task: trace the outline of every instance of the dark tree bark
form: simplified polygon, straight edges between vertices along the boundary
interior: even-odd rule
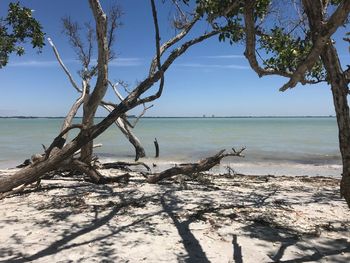
[[[339,146],[342,158],[343,169],[342,174],[341,187],[340,185],[341,194],[345,199],[350,208],[350,119],[348,102],[347,97],[349,93],[348,85],[348,81],[345,74],[342,69],[337,52],[330,38],[327,38],[320,56],[327,72],[328,80],[331,86],[338,127]],[[313,43],[317,40],[319,33],[324,30],[323,22],[325,19],[323,11],[324,7],[322,5],[321,1],[307,0],[303,0],[303,4],[308,17]]]
[[[321,56],[328,73],[330,80],[333,98],[337,121],[338,126],[338,130],[339,146],[342,158],[342,162],[343,166],[342,175],[341,185],[340,186],[341,194],[345,199],[350,208],[350,126],[349,109],[347,97],[348,95],[348,88],[347,82],[343,73],[341,69],[337,53],[334,47],[330,44],[331,45],[327,46],[325,52]]]
[[[159,156],[159,145],[157,140],[156,137],[154,141],[155,149],[155,158],[158,158]]]

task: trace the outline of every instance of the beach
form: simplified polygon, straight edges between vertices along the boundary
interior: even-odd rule
[[[155,184],[146,183],[143,177],[138,173],[131,173],[130,181],[124,184],[98,185],[71,178],[56,176],[49,180],[42,180],[40,190],[29,190],[19,196],[15,196],[1,200],[0,239],[0,262],[176,262],[350,262],[349,228],[350,211],[339,194],[339,179],[327,177],[287,176],[255,176],[228,174],[215,175],[210,173],[190,177],[180,176]],[[101,171],[107,176],[116,176],[120,171],[111,169]],[[10,170],[2,170],[2,176],[14,172]]]
[[[69,263],[99,262],[196,263],[302,263],[306,262],[350,263],[350,131],[349,100],[350,68],[348,64],[350,37],[349,27],[350,1],[188,1],[110,1],[90,0],[83,4],[79,1],[0,1],[0,75],[1,81],[0,126],[0,263],[48,262]]]

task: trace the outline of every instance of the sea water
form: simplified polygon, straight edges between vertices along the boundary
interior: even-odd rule
[[[246,118],[142,118],[137,124],[133,131],[140,140],[146,151],[148,157],[143,161],[163,163],[195,161],[215,153],[222,149],[226,149],[246,147],[245,158],[229,158],[224,161],[224,166],[231,166],[235,171],[254,174],[331,175],[336,176],[341,174],[341,162],[338,144],[336,119],[329,117],[276,118],[248,117]],[[58,135],[63,119],[59,118],[35,118],[31,119],[3,118],[0,122],[0,168],[6,168],[15,166],[31,156],[31,154],[43,152],[42,144],[49,146],[54,137]],[[96,148],[95,153],[104,160],[122,160],[131,161],[134,157],[134,149],[114,124],[108,130],[95,140],[95,143],[102,143],[104,147]],[[160,147],[160,159],[154,159],[155,150],[153,141],[156,137]],[[70,138],[74,137],[77,132],[71,132]],[[98,123],[102,119],[96,118],[95,122]],[[74,122],[79,122],[78,117]]]

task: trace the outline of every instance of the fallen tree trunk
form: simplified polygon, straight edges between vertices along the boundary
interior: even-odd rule
[[[152,183],[156,183],[164,179],[169,178],[173,176],[181,174],[188,175],[201,172],[206,171],[219,164],[224,157],[233,156],[243,157],[242,153],[245,148],[243,148],[238,151],[237,152],[234,148],[232,153],[225,153],[225,150],[222,150],[213,156],[203,159],[196,163],[192,163],[180,164],[179,166],[173,167],[161,172],[162,173],[155,174],[147,178],[147,182]]]

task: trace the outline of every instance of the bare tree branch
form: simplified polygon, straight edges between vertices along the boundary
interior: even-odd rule
[[[83,91],[82,91],[80,96],[75,102],[72,106],[67,115],[62,125],[61,132],[71,125],[74,117],[76,116],[78,110],[82,104],[84,100],[84,98],[86,94],[86,84],[84,80],[83,83]],[[65,139],[67,139],[68,135],[68,133],[67,133],[63,135],[64,140]]]
[[[140,158],[145,156],[145,152],[139,140],[128,127],[128,123],[126,122],[125,118],[121,116],[113,122],[116,124],[116,125],[124,135],[134,147],[136,152],[135,159],[136,161]],[[112,110],[115,108],[108,105],[102,105],[107,111],[112,112]]]
[[[88,50],[86,60],[86,70],[89,65],[91,61],[91,59],[93,52],[93,43],[95,36],[95,32],[90,23],[85,23],[85,25],[87,29],[87,34]]]
[[[129,94],[133,97],[136,96],[140,97],[141,94],[145,92],[141,91],[152,82],[155,83],[152,81],[157,81],[162,78],[160,77],[178,57],[182,55],[188,48],[209,38],[219,33],[219,31],[215,30],[212,31],[204,34],[198,37],[188,41],[183,44],[179,47],[173,50],[169,56],[165,61],[161,67],[161,70],[159,70],[142,82],[139,84],[140,89],[135,89],[133,93]],[[161,96],[162,91],[160,88],[156,94],[155,94],[138,100],[137,105],[140,105],[149,102],[153,101]]]
[[[107,31],[108,39],[108,47],[110,51],[109,58],[111,61],[114,57],[115,59],[115,55],[114,52],[111,51],[111,48],[113,44],[115,41],[115,31],[121,24],[119,21],[120,17],[122,16],[122,12],[119,6],[112,6],[112,7],[109,12],[108,17],[108,33]]]
[[[86,116],[89,120],[95,113],[97,108],[105,94],[107,89],[108,83],[108,69],[109,51],[107,41],[107,19],[106,15],[103,11],[99,1],[97,0],[89,0],[90,5],[96,22],[96,30],[98,45],[98,63],[97,68],[98,72],[96,84],[94,89],[89,99],[85,108],[90,112],[86,112]]]
[[[153,107],[155,105],[151,105],[147,107],[146,106],[144,103],[143,106],[144,107],[142,112],[138,115],[133,124],[132,125],[129,121],[125,122],[127,123],[129,127],[134,128],[135,128],[136,125],[141,117],[143,117],[147,110]],[[124,117],[125,119],[127,118],[125,117]]]
[[[61,59],[58,51],[53,42],[49,37],[48,40],[50,44],[59,63],[68,77],[72,85],[81,95],[72,106],[65,119],[62,125],[61,132],[65,130],[67,128],[71,126],[73,119],[81,105],[82,105],[86,91],[86,85],[87,87],[85,80],[83,82],[83,90],[81,90],[73,79],[72,76],[69,71],[66,67]],[[65,133],[62,137],[63,139],[67,139],[69,133]]]
[[[53,141],[50,146],[49,146],[45,152],[45,158],[43,159],[47,160],[49,157],[52,150],[56,147],[61,149],[64,145],[66,141],[66,139],[62,137],[70,131],[70,130],[78,128],[82,130],[83,126],[82,124],[72,124],[71,126],[67,127],[63,130],[60,133]]]
[[[155,5],[154,0],[151,0],[152,14],[154,24],[155,32],[156,52],[156,65],[158,69],[158,70],[161,74],[161,77],[159,87],[157,92],[154,96],[154,98],[159,98],[161,95],[163,91],[164,83],[164,73],[161,68],[161,59],[160,42],[159,27],[158,22],[157,13]]]
[[[109,85],[111,86],[114,92],[120,101],[123,101],[124,99],[117,89],[117,87],[119,84],[119,82],[118,82],[114,84],[109,80],[108,81]]]
[[[160,56],[164,55],[163,54],[167,49],[175,44],[186,36],[190,31],[199,19],[200,17],[201,16],[197,15],[192,19],[192,21],[188,23],[180,33],[179,33],[174,37],[163,44],[160,48]],[[151,63],[149,74],[153,74],[156,69],[157,63],[157,56],[156,54]]]
[[[83,64],[85,69],[86,68],[87,69],[89,64],[89,60],[88,55],[87,55],[79,33],[80,28],[77,22],[72,22],[70,17],[64,17],[62,20],[64,28],[63,32],[69,37],[70,42],[76,53],[79,59]]]
[[[57,59],[62,68],[68,77],[70,81],[73,86],[78,92],[82,92],[82,91],[78,86],[74,80],[71,74],[67,68],[64,64],[60,56],[58,51],[53,42],[51,39],[52,38],[49,38],[47,39],[52,48]]]

